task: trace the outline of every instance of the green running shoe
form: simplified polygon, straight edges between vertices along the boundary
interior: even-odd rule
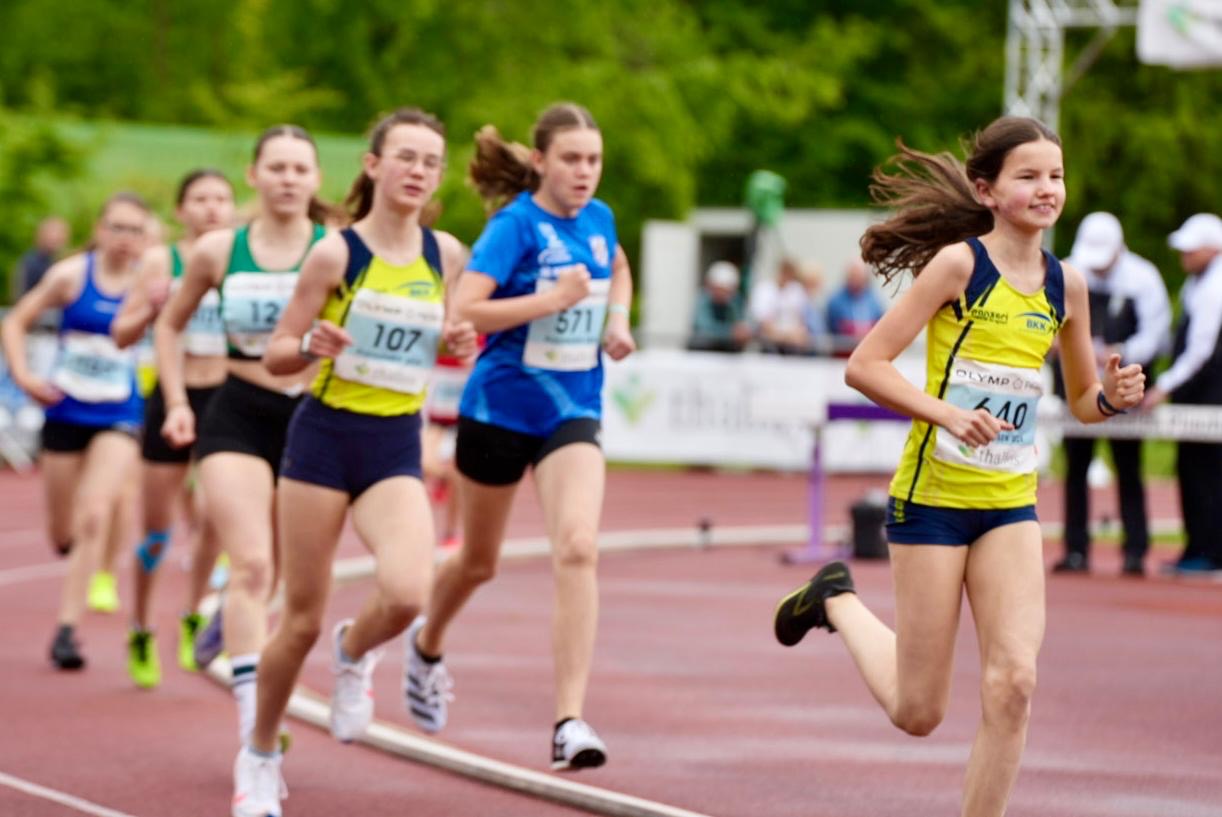
[[[203,616],[197,613],[189,613],[180,618],[180,637],[178,647],[178,663],[182,669],[191,672],[196,672],[200,669],[194,658],[194,643],[196,635],[205,622]]]
[[[848,566],[842,561],[833,561],[824,566],[805,584],[784,597],[778,605],[775,614],[774,630],[777,640],[784,646],[795,646],[811,628],[822,628],[835,633],[835,628],[827,618],[824,602],[829,598],[844,593],[854,593],[855,589]]]
[[[113,613],[118,611],[120,607],[117,578],[112,572],[100,570],[91,575],[88,591],[87,604],[90,610],[103,613]]]
[[[161,678],[161,672],[154,634],[150,631],[132,630],[128,640],[128,665],[129,675],[137,686],[147,689],[152,689],[159,685]]]

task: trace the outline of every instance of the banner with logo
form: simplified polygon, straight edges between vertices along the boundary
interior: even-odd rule
[[[1222,3],[1217,0],[1142,0],[1139,8],[1137,28],[1137,53],[1141,62],[1180,68],[1200,68],[1222,66]]]
[[[864,397],[844,384],[844,360],[747,354],[735,355],[647,349],[617,363],[608,361],[604,395],[603,444],[609,459],[618,461],[769,468],[802,471],[810,468],[814,441],[814,426],[824,418],[827,402],[864,403]],[[835,423],[821,441],[825,469],[833,471],[888,472],[896,467],[909,426],[902,422],[844,422]],[[923,360],[901,359],[901,369],[918,384],[923,376]]]

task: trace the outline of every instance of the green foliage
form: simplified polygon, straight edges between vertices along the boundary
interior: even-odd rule
[[[53,181],[76,177],[81,171],[85,157],[85,151],[50,123],[11,116],[0,109],[0,201],[5,202],[6,218],[0,221],[0,301],[5,300],[11,291],[10,275],[18,258],[31,244],[35,228],[39,220],[51,212],[47,191]]]
[[[274,122],[295,121],[316,131],[357,135],[382,112],[408,103],[437,113],[448,125],[452,153],[441,198],[446,208],[443,225],[470,242],[483,224],[483,209],[463,183],[474,130],[491,121],[507,136],[524,142],[537,112],[557,99],[576,99],[591,108],[606,134],[606,170],[600,195],[615,205],[625,245],[634,258],[641,223],[648,218],[678,218],[694,205],[737,205],[749,172],[763,167],[787,178],[790,207],[849,207],[866,205],[869,171],[893,152],[896,136],[927,151],[948,148],[1001,112],[1006,3],[969,0],[701,0],[571,0],[559,7],[515,0],[365,0],[86,0],[61,7],[30,0],[0,3],[0,99],[18,110],[54,110],[95,120],[131,120],[221,128],[225,154],[217,157],[193,142],[172,150],[157,144],[178,144],[177,131],[147,132],[140,167],[109,175],[106,158],[90,168],[101,180],[83,180],[81,200],[98,200],[116,182],[162,196],[185,167],[212,162],[238,174],[253,133]],[[1189,213],[1216,207],[1219,119],[1220,71],[1176,72],[1137,64],[1129,30],[1113,38],[1099,60],[1065,98],[1062,117],[1071,195],[1056,247],[1066,252],[1078,220],[1091,209],[1109,209],[1121,216],[1132,247],[1172,275],[1179,273],[1164,237]],[[356,169],[360,149],[351,141],[339,159],[323,156],[328,184],[343,189]],[[132,144],[99,136],[101,154]],[[1069,38],[1068,59],[1086,43],[1086,33]]]

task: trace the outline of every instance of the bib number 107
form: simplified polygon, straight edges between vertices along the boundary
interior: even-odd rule
[[[388,330],[386,325],[382,323],[376,323],[376,333],[373,343],[374,349],[385,349],[392,352],[409,352],[421,338],[423,334],[419,329],[407,329],[403,327],[393,327]]]

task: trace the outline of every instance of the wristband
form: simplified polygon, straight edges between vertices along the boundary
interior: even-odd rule
[[[1104,394],[1104,390],[1102,388],[1097,395],[1096,405],[1099,411],[1105,417],[1111,417],[1120,414],[1126,414],[1126,410],[1115,408],[1107,399]]]
[[[309,351],[309,347],[313,330],[309,330],[302,336],[298,351],[299,355],[307,361],[315,361],[319,359],[319,356]]]
[[[629,308],[627,305],[616,303],[608,304],[607,311],[612,314],[619,314],[624,316],[628,316],[630,312]]]

